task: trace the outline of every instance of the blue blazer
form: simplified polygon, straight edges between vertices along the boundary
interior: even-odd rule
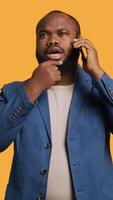
[[[77,71],[76,80],[69,112],[67,129],[66,144],[70,170],[75,194],[76,194],[77,200],[113,200],[113,167],[110,152],[110,132],[113,132],[113,80],[105,73],[101,79],[97,81],[93,81],[89,75],[78,65]],[[23,82],[14,82],[2,87],[0,95],[0,151],[3,151],[14,141],[14,154],[9,181],[6,191],[5,200],[46,200],[46,193],[49,168],[52,147],[51,136],[51,131],[48,101],[47,91],[42,93],[35,104],[31,103],[26,94]]]

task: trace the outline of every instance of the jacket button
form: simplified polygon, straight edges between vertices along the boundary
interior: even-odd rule
[[[47,174],[47,169],[43,168],[42,168],[40,172],[41,172],[42,176],[43,175]]]
[[[43,196],[44,195],[40,194],[39,193],[38,198],[37,200],[43,200]]]
[[[20,110],[24,109],[22,108],[24,107],[20,105],[18,108]]]
[[[20,115],[20,111],[17,107],[16,112],[19,116]]]
[[[11,119],[12,117],[13,120],[17,118],[15,116],[13,112]]]
[[[49,149],[51,147],[50,143],[45,143],[44,145],[45,149]]]

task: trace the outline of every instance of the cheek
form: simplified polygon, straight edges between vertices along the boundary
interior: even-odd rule
[[[37,41],[37,46],[35,46],[39,49],[38,50],[43,52],[46,48],[46,41],[44,40],[40,40],[42,41]]]
[[[73,48],[72,43],[72,41],[68,41],[64,43],[65,55],[69,55]]]

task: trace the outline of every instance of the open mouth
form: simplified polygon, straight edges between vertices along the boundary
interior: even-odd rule
[[[61,53],[51,53],[47,55],[49,59],[53,60],[57,60],[61,59],[62,55]]]
[[[47,57],[52,60],[60,60],[62,56],[63,51],[58,47],[52,47],[48,49],[47,53]]]

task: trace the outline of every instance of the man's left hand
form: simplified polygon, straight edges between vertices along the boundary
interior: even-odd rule
[[[87,39],[85,39],[82,37],[81,37],[77,39],[74,39],[73,44],[73,48],[78,48],[76,49],[80,48],[80,49],[84,48],[86,50],[86,54],[85,61],[83,58],[83,68],[86,72],[90,74],[90,75],[94,80],[98,80],[101,79],[104,73],[104,71],[100,66],[98,58],[97,52],[95,48],[91,42]]]

